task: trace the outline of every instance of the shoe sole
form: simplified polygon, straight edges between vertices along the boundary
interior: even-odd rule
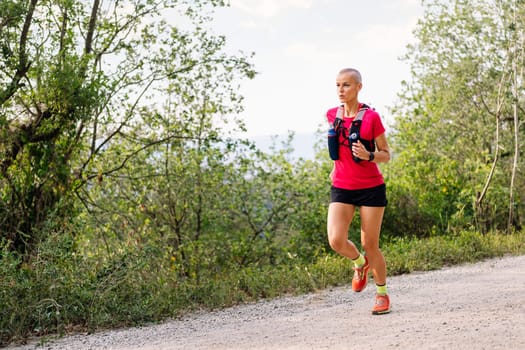
[[[391,311],[389,308],[388,310],[382,311],[372,311],[372,314],[375,315],[381,315],[390,313]]]

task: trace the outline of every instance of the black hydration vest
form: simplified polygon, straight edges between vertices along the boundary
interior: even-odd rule
[[[342,132],[344,140],[340,145],[347,146],[351,149],[353,143],[357,142],[359,140],[369,152],[375,152],[375,143],[373,139],[371,140],[363,139],[360,134],[360,130],[363,117],[366,112],[370,107],[365,104],[363,104],[351,124],[348,135],[345,135],[345,130],[342,126],[343,122],[344,107],[342,104],[338,109],[332,128],[329,132],[328,144],[331,158],[334,160],[338,159],[339,136]],[[354,161],[359,162],[362,160],[353,156]],[[335,137],[330,137],[330,132],[335,132]],[[345,143],[347,139],[349,143]]]

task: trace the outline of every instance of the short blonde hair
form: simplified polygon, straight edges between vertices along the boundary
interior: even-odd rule
[[[362,83],[362,78],[360,73],[357,69],[351,68],[345,68],[341,70],[340,70],[339,74],[348,73],[352,74],[357,82],[360,83]]]

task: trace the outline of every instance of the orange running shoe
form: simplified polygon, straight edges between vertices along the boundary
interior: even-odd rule
[[[372,310],[372,314],[376,315],[380,315],[389,313],[390,311],[390,303],[388,295],[382,295],[376,294],[375,304]]]
[[[369,264],[367,259],[365,255],[365,263],[363,266],[359,267],[354,267],[354,275],[352,281],[352,290],[356,292],[360,292],[365,289],[366,285],[367,285],[368,279]]]

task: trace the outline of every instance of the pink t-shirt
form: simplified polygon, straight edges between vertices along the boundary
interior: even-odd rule
[[[354,118],[343,118],[344,133],[340,133],[339,159],[334,162],[334,169],[332,183],[334,187],[351,190],[360,189],[364,189],[378,186],[384,183],[384,179],[376,163],[370,162],[363,160],[360,162],[355,162],[352,158],[351,150],[348,145],[348,140],[343,137],[348,137],[348,131]],[[373,140],[385,132],[380,116],[376,111],[370,108],[365,113],[363,117],[360,132],[361,138],[367,140]],[[329,123],[332,124],[336,117],[338,106],[327,111],[326,115]]]

